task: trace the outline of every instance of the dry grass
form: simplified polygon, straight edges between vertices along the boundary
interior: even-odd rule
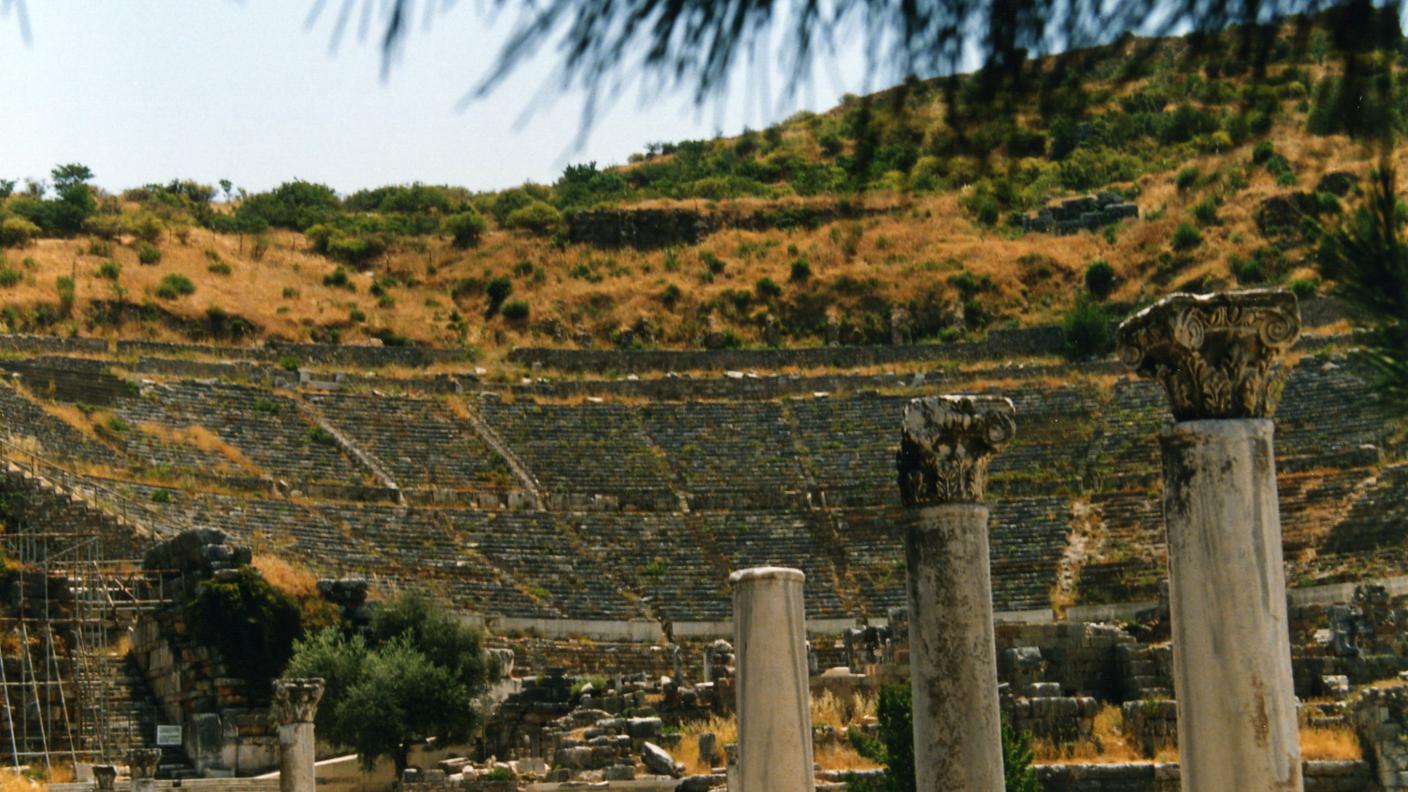
[[[839,734],[844,728],[857,727],[874,717],[875,699],[857,695],[847,698],[836,696],[828,691],[811,698],[811,713],[813,726],[832,726]],[[736,719],[714,716],[706,720],[690,722],[681,726],[681,741],[674,754],[676,760],[684,763],[689,773],[707,773],[711,768],[701,761],[698,752],[698,736],[712,731],[715,735],[722,763],[724,746],[737,740]],[[872,761],[860,756],[842,736],[835,743],[814,748],[815,761],[825,770],[852,769],[870,769],[878,766]]]
[[[1035,762],[1043,764],[1075,764],[1136,762],[1145,761],[1137,749],[1127,741],[1122,731],[1123,721],[1119,706],[1105,703],[1095,715],[1092,740],[1066,744],[1058,744],[1042,739],[1032,740],[1032,746]]]
[[[732,718],[713,716],[706,720],[688,722],[681,726],[681,741],[673,757],[685,765],[687,774],[707,774],[712,768],[700,759],[698,748],[698,739],[701,734],[712,732],[716,737],[719,754],[718,761],[722,764],[724,746],[737,740],[736,721]]]
[[[318,577],[304,566],[290,562],[276,556],[264,554],[255,554],[252,559],[252,564],[270,585],[296,599],[304,599],[318,596],[316,585]]]
[[[254,476],[265,476],[267,472],[252,462],[237,448],[226,442],[208,428],[194,424],[183,427],[171,427],[153,422],[141,422],[137,427],[142,433],[168,444],[189,446],[204,452],[219,455],[229,461],[230,465],[219,471],[225,474],[242,474]]]
[[[1363,758],[1362,746],[1352,728],[1347,727],[1331,728],[1317,728],[1302,725],[1299,735],[1301,754],[1303,760],[1358,760]]]

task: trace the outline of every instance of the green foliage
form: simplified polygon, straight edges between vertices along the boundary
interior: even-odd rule
[[[75,301],[76,296],[75,291],[75,283],[73,278],[68,276],[60,276],[56,278],[56,288],[59,299],[60,311],[60,315],[67,316],[71,314]]]
[[[0,265],[0,287],[9,288],[17,285],[23,281],[24,276],[22,272],[7,265]]]
[[[441,231],[450,235],[454,246],[463,249],[471,248],[478,244],[487,227],[487,223],[481,215],[472,209],[445,217]]]
[[[104,279],[112,281],[117,281],[120,276],[122,268],[120,262],[110,260],[100,263],[97,271],[99,276]]]
[[[810,279],[812,272],[809,262],[804,258],[799,257],[791,263],[789,281],[796,283],[803,283]]]
[[[682,291],[679,286],[673,283],[669,283],[662,291],[659,298],[662,303],[668,308],[674,308],[682,296]]]
[[[35,223],[25,217],[13,216],[4,218],[0,225],[0,247],[18,247],[27,244],[41,233],[41,228]]]
[[[917,786],[914,770],[912,690],[908,684],[889,684],[881,687],[877,704],[878,738],[872,738],[857,730],[849,732],[851,743],[862,756],[885,765],[885,770],[878,779],[850,782],[847,792],[916,792]],[[1031,765],[1033,758],[1029,737],[1015,732],[1004,722],[1001,733],[1004,766],[1005,792],[1041,792],[1035,769]]]
[[[1066,352],[1071,359],[1078,360],[1102,357],[1113,349],[1113,338],[1110,327],[1111,319],[1102,306],[1089,295],[1083,293],[1078,295],[1075,303],[1063,318],[1062,329]]]
[[[1003,721],[1001,734],[1005,785],[1005,792],[1042,792],[1042,788],[1032,763],[1034,756],[1031,748],[1029,735],[1018,732]]]
[[[1142,171],[1139,159],[1127,153],[1106,149],[1090,149],[1082,147],[1073,152],[1060,166],[1058,175],[1061,185],[1071,190],[1086,190],[1101,187],[1116,182],[1134,180]]]
[[[1187,190],[1196,184],[1201,174],[1200,169],[1194,166],[1188,166],[1179,171],[1175,179],[1176,188],[1181,192]]]
[[[213,274],[224,276],[228,276],[232,274],[232,269],[230,265],[223,261],[219,261],[211,263],[207,267],[207,271]]]
[[[489,304],[485,315],[492,316],[498,312],[500,307],[513,291],[511,280],[505,276],[493,277],[485,284],[484,292]]]
[[[253,567],[246,566],[239,569],[232,580],[207,579],[200,582],[186,608],[188,626],[198,640],[219,650],[229,671],[245,680],[256,696],[267,695],[270,681],[281,674],[293,651],[293,642],[301,633],[300,609],[289,597],[271,586]]]
[[[473,699],[485,689],[492,670],[479,633],[459,623],[424,596],[404,592],[375,612],[368,639],[330,627],[298,642],[288,666],[288,675],[323,677],[326,692],[315,719],[318,734],[332,743],[354,748],[368,767],[380,756],[392,756],[399,770],[405,768],[409,744],[433,736],[443,743],[461,742],[471,735],[481,720]]]
[[[1359,356],[1378,379],[1379,391],[1398,412],[1408,414],[1408,244],[1403,235],[1404,213],[1397,195],[1397,175],[1392,163],[1385,158],[1371,178],[1363,203],[1335,226],[1323,229],[1317,254],[1319,269],[1324,278],[1333,283],[1333,292],[1347,302],[1358,317],[1373,326],[1366,350]]]
[[[770,278],[765,277],[758,280],[755,285],[755,291],[759,299],[766,302],[777,298],[782,295],[782,287]]]
[[[1209,197],[1193,205],[1191,212],[1195,220],[1199,225],[1204,226],[1215,225],[1218,221],[1218,203],[1215,197]]]
[[[1180,224],[1176,227],[1171,239],[1171,245],[1175,251],[1189,251],[1202,243],[1202,235],[1196,226],[1186,222]]]
[[[551,205],[541,200],[535,200],[530,203],[514,210],[508,214],[503,222],[506,227],[526,230],[539,235],[550,235],[558,226],[562,218],[561,213]]]
[[[526,301],[520,300],[513,300],[504,304],[501,311],[502,316],[507,320],[513,322],[519,322],[527,319],[530,313],[530,306]]]
[[[339,265],[330,273],[325,275],[322,282],[326,286],[346,289],[355,291],[355,286],[351,281],[348,271],[344,267]]]
[[[334,435],[321,425],[312,425],[306,431],[305,436],[308,441],[315,444],[328,446],[332,446],[336,444],[336,439]]]
[[[242,202],[236,214],[236,228],[255,228],[259,225],[279,227],[300,231],[319,223],[325,223],[335,217],[340,210],[340,202],[333,188],[321,184],[295,180],[280,185],[270,192],[251,195]]]
[[[162,299],[175,299],[179,297],[193,294],[196,288],[192,281],[184,275],[174,273],[164,276],[156,291],[156,296]]]
[[[1320,284],[1318,278],[1298,278],[1290,281],[1286,286],[1301,300],[1309,299],[1317,295]]]
[[[1114,269],[1108,262],[1102,259],[1091,261],[1084,272],[1084,281],[1087,291],[1097,300],[1105,300],[1113,290],[1117,279]]]
[[[160,262],[162,255],[160,249],[153,244],[148,242],[140,242],[136,247],[139,263],[145,265],[152,265]]]

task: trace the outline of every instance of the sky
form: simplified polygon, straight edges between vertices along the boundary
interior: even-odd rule
[[[501,189],[528,181],[552,182],[570,162],[620,163],[649,142],[707,137],[766,126],[801,109],[826,110],[844,93],[876,90],[857,45],[815,76],[791,103],[762,95],[758,79],[738,79],[724,102],[697,107],[685,93],[644,96],[632,89],[599,113],[584,142],[580,142],[582,94],[544,90],[557,63],[547,48],[486,98],[459,105],[490,67],[515,20],[511,14],[489,15],[487,2],[459,2],[425,30],[418,21],[399,61],[384,75],[377,23],[360,41],[355,18],[335,48],[332,36],[341,0],[329,0],[319,17],[308,24],[315,0],[23,0],[28,22],[27,42],[13,2],[0,0],[0,64],[0,178],[45,178],[57,163],[79,162],[93,169],[97,185],[113,190],[185,177],[212,184],[226,178],[253,193],[295,178],[327,183],[340,192],[415,181],[461,185],[477,190]],[[784,81],[775,69],[768,83],[776,95]]]

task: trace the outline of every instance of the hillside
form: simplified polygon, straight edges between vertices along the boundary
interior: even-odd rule
[[[1199,50],[1183,39],[1127,41],[1029,63],[1020,96],[982,75],[918,81],[733,138],[654,145],[623,167],[570,166],[556,183],[487,193],[421,184],[339,196],[324,186],[295,181],[255,196],[182,181],[103,195],[82,166],[56,168],[50,189],[0,187],[2,325],[10,332],[248,343],[269,340],[467,346],[491,359],[510,346],[802,346],[976,337],[995,327],[1056,324],[1082,292],[1089,263],[1106,260],[1117,276],[1108,297],[1112,317],[1174,290],[1279,281],[1307,296],[1319,290],[1303,219],[1334,219],[1379,155],[1373,147],[1344,133],[1401,124],[1396,107],[1343,100],[1339,72],[1319,30],[1300,43],[1288,28],[1270,42],[1264,76],[1235,54],[1236,32]],[[1023,218],[1051,202],[1099,191],[1107,202],[1133,203],[1132,216],[1065,233],[1023,227]],[[1403,70],[1400,57],[1371,52],[1358,64],[1392,83]]]

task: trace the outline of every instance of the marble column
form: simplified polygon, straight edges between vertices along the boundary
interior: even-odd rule
[[[803,598],[804,573],[795,569],[764,567],[737,571],[729,578],[733,587],[738,731],[738,785],[734,792],[812,792],[815,788],[809,686],[806,668],[805,617]]]
[[[131,776],[131,785],[133,792],[152,792],[156,773],[162,754],[160,748],[137,748],[129,751],[128,756],[129,771]]]
[[[1303,786],[1291,661],[1271,415],[1280,392],[1279,359],[1299,336],[1300,320],[1295,296],[1283,290],[1253,290],[1197,296],[1176,293],[1122,323],[1117,340],[1121,359],[1140,374],[1157,379],[1167,391],[1175,422],[1161,433],[1164,511],[1168,548],[1170,606],[1182,789],[1186,792],[1301,790]]]
[[[280,751],[280,792],[314,792],[316,783],[315,768],[316,753],[314,723],[317,707],[324,691],[324,680],[317,678],[287,678],[274,680],[273,713],[278,724]]]
[[[117,773],[116,767],[110,764],[100,764],[93,766],[92,770],[96,784],[96,787],[99,792],[111,792],[115,788],[114,784]]]
[[[906,507],[906,552],[915,768],[917,789],[1001,792],[1005,787],[1003,767],[988,539],[988,511],[982,502],[988,463],[1015,435],[1015,409],[1006,398],[973,396],[939,396],[912,400],[905,408],[897,462],[901,499]]]

